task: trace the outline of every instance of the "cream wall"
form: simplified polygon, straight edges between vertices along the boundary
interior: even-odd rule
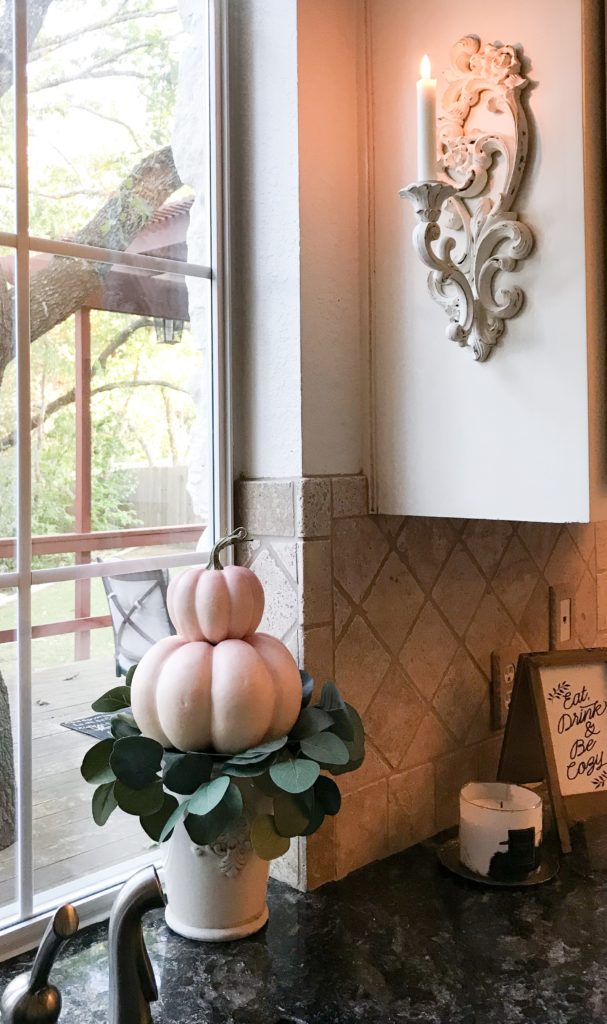
[[[370,0],[374,122],[375,304],[376,407],[378,504],[380,512],[546,521],[586,520],[589,516],[588,421],[582,170],[581,21],[579,0],[512,0],[507,5],[468,0],[453,6],[440,0]],[[531,147],[527,181],[518,204],[524,220],[534,229],[536,249],[515,278],[529,300],[521,316],[509,322],[503,342],[488,362],[481,365],[445,338],[446,314],[427,296],[426,270],[414,254],[410,238],[414,222],[412,206],[398,198],[398,190],[415,178],[415,84],[420,56],[427,50],[439,75],[447,67],[451,44],[470,32],[488,41],[520,42],[530,61],[527,97],[531,129]]]

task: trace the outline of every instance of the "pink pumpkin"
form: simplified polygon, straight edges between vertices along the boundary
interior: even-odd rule
[[[262,618],[264,607],[264,593],[260,581],[252,571],[244,567],[232,566],[222,567],[218,553],[226,546],[244,538],[246,531],[241,528],[218,542],[213,549],[207,568],[194,567],[173,578],[168,589],[167,601],[169,613],[178,634],[187,641],[206,641],[215,645],[229,638],[241,639],[255,632]]]
[[[163,746],[185,751],[213,750],[226,754],[234,754],[287,734],[296,721],[301,705],[301,683],[298,668],[288,649],[277,639],[259,632],[243,640],[229,639],[215,645],[202,641],[189,642],[178,636],[165,637],[147,651],[134,673],[131,689],[132,711],[142,734],[160,742]]]

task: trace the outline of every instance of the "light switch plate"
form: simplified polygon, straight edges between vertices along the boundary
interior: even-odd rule
[[[549,596],[550,650],[558,650],[569,649],[579,646],[574,638],[575,608],[574,596],[570,587],[564,586],[550,587]]]
[[[521,652],[520,647],[509,646],[494,650],[491,655],[492,682],[491,697],[492,724],[494,729],[498,730],[505,727],[508,714],[518,659]]]

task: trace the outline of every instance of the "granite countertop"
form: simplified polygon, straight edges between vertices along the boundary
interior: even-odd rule
[[[146,939],[160,989],[160,1001],[151,1008],[155,1024],[355,1024],[594,1024],[607,1019],[607,872],[585,873],[569,861],[555,881],[530,890],[484,890],[439,871],[433,845],[428,843],[363,869],[345,880],[302,895],[277,882],[270,882],[270,922],[263,931],[248,939],[224,945],[192,943],[169,932],[159,910],[145,918]],[[89,927],[65,948],[52,977],[65,996],[61,1023],[82,1024],[107,1020],[107,924]],[[0,966],[0,986],[30,963],[29,955]]]

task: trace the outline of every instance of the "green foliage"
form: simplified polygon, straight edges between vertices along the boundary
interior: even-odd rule
[[[97,787],[92,801],[95,822],[102,825],[117,806],[127,813],[139,816],[143,828],[151,838],[161,843],[167,840],[181,819],[193,843],[207,845],[235,826],[243,812],[243,788],[252,787],[273,801],[273,813],[257,816],[251,826],[252,843],[260,858],[271,859],[285,853],[293,836],[311,834],[320,827],[326,815],[337,815],[342,802],[338,785],[320,770],[336,775],[358,769],[364,757],[364,729],[356,709],[345,703],[334,683],[326,683],[316,706],[304,706],[290,734],[229,757],[212,752],[184,752],[163,749],[159,743],[141,736],[130,711],[119,710],[130,705],[130,686],[115,687],[93,704],[96,710],[117,710],[112,720],[112,738],[95,745],[83,758],[82,775]],[[302,689],[310,683],[302,677]]]

